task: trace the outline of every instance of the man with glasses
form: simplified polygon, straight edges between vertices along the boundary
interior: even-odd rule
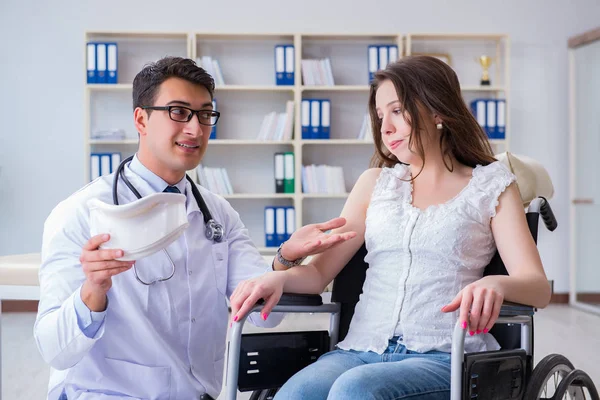
[[[318,253],[355,235],[324,235],[324,231],[342,226],[346,221],[338,218],[323,224],[309,225],[298,230],[280,250],[272,266],[267,265],[251,241],[239,216],[225,200],[203,188],[198,188],[213,218],[223,226],[223,240],[211,242],[205,235],[205,222],[184,174],[198,166],[207,149],[211,127],[218,122],[220,113],[212,109],[214,80],[190,59],[167,57],[145,67],[135,78],[133,84],[134,123],[139,135],[139,147],[131,162],[125,165],[124,173],[143,197],[158,192],[174,192],[186,195],[186,209],[189,227],[167,250],[176,270],[172,278],[147,285],[140,284],[131,269],[133,262],[117,260],[123,255],[122,249],[99,249],[109,239],[108,235],[91,236],[87,199],[96,198],[112,204],[112,185],[115,174],[98,178],[59,204],[47,219],[44,228],[40,274],[41,297],[34,333],[39,351],[52,368],[48,399],[193,399],[217,397],[221,389],[228,315],[226,300],[240,282],[259,276],[272,268],[279,274],[294,273],[287,266],[296,264],[305,256]],[[171,268],[168,259],[158,252],[135,262],[137,269],[161,274]],[[267,317],[274,304],[270,304],[268,296],[264,296],[266,303],[262,316],[251,316],[251,321],[260,326],[275,326],[282,317]],[[126,187],[118,192],[119,204],[126,204],[136,199]]]

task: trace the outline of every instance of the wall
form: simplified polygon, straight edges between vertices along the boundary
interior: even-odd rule
[[[138,30],[236,32],[463,32],[507,33],[511,35],[512,53],[511,78],[512,100],[510,106],[513,134],[512,151],[536,158],[548,168],[557,193],[552,203],[559,222],[559,229],[553,234],[543,231],[540,235],[540,250],[549,278],[554,279],[556,292],[568,291],[568,169],[567,58],[567,37],[595,28],[600,18],[600,3],[595,0],[574,0],[569,3],[539,0],[477,1],[414,1],[390,0],[366,2],[353,6],[342,0],[319,1],[311,0],[291,2],[282,6],[280,1],[228,1],[218,2],[180,0],[172,3],[150,0],[143,2],[104,0],[100,2],[85,2],[73,0],[33,1],[2,0],[0,4],[0,78],[2,93],[0,103],[0,255],[39,251],[44,219],[57,203],[82,185],[83,145],[83,102],[84,30]]]

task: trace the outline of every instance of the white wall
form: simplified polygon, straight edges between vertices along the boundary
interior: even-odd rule
[[[55,204],[82,185],[83,145],[83,108],[84,30],[144,30],[238,32],[369,32],[393,33],[405,32],[464,32],[509,33],[512,46],[511,83],[512,151],[537,158],[548,168],[557,192],[552,204],[559,222],[559,229],[553,235],[541,230],[540,248],[548,275],[555,280],[556,292],[568,291],[568,179],[567,38],[600,25],[600,1],[591,0],[553,1],[539,0],[415,1],[391,0],[354,2],[341,0],[253,1],[202,1],[180,0],[173,2],[150,0],[142,2],[107,0],[98,1],[64,0],[51,1],[1,0],[0,5],[0,228],[0,255],[39,251],[44,220]]]

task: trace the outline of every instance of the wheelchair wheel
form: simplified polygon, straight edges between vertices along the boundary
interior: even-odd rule
[[[279,390],[276,388],[272,388],[270,389],[266,389],[254,391],[250,397],[250,400],[272,400],[277,392]]]
[[[524,398],[528,400],[555,399],[559,399],[555,397],[559,384],[574,368],[571,362],[564,356],[557,354],[552,354],[543,358],[534,369],[532,373],[531,378],[528,382]]]
[[[558,400],[599,400],[599,395],[591,379],[588,374],[581,370],[573,370],[561,381],[556,390],[555,398]]]

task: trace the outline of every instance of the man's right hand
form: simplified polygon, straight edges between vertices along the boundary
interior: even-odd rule
[[[123,251],[118,249],[99,249],[100,245],[110,239],[109,234],[102,234],[93,237],[84,245],[80,259],[86,278],[81,290],[81,298],[84,303],[91,311],[100,312],[106,309],[107,300],[106,295],[112,284],[112,276],[119,274],[131,268],[134,263],[133,261],[119,261],[115,259],[123,256]]]

